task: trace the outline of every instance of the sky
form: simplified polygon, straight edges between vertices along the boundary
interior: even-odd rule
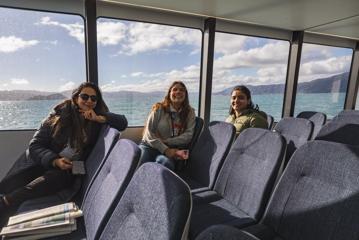
[[[129,21],[100,18],[97,26],[98,36],[98,52],[99,84],[103,91],[117,91],[121,90],[146,92],[153,91],[166,91],[171,82],[175,80],[181,80],[185,82],[190,91],[198,92],[199,88],[202,31],[193,29]],[[55,92],[69,90],[86,80],[85,48],[84,43],[84,22],[82,16],[0,8],[0,90],[12,90],[16,89],[50,91]],[[250,37],[224,33],[216,33],[213,87],[214,92],[239,84],[256,85],[284,83],[286,74],[289,49],[289,42],[255,37]],[[304,82],[349,71],[352,54],[352,49],[337,48],[308,44],[304,44],[300,69],[299,82]]]

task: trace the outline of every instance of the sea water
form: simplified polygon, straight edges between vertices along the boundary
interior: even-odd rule
[[[0,130],[21,129],[37,129],[40,125],[42,120],[48,115],[51,110],[60,100],[34,100],[32,101],[0,101]],[[129,126],[143,126],[153,104],[162,100],[162,97],[154,96],[153,97],[146,95],[146,98],[134,97],[122,97],[104,98],[111,112],[123,114],[128,118]],[[334,116],[343,109],[345,97],[345,93],[333,93],[305,94],[299,93],[296,99],[295,115],[302,111],[317,111],[325,113],[329,119]],[[274,117],[276,121],[280,120],[282,116],[283,94],[267,94],[263,95],[253,95],[252,98],[254,103],[259,105],[260,110],[264,111]],[[211,106],[211,121],[216,120],[223,120],[227,117],[230,105],[230,97],[221,95],[212,95]],[[198,112],[198,95],[194,94],[190,96],[190,105]]]

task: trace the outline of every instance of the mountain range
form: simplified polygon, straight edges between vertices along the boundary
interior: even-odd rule
[[[342,92],[346,92],[348,79],[350,73],[346,72],[341,74],[336,75],[325,78],[316,79],[308,82],[298,83],[297,93],[319,93]],[[272,84],[270,85],[259,85],[255,86],[251,85],[246,85],[250,90],[252,95],[268,94],[283,93],[285,85],[283,84]],[[214,95],[230,95],[232,90],[234,86],[233,87],[227,88],[219,92],[214,93]]]
[[[297,93],[318,93],[341,92],[345,92],[347,88],[347,80],[350,74],[346,72],[341,74],[336,75],[325,78],[316,79],[308,82],[298,83]],[[61,100],[71,96],[71,91],[67,91],[59,93],[51,92],[46,92],[31,90],[14,90],[8,91],[0,91],[0,101],[32,100]],[[104,97],[108,98],[125,97],[131,98],[136,97],[156,96],[161,97],[165,96],[165,92],[158,91],[146,93],[131,91],[120,91],[116,92],[103,92]],[[285,84],[270,84],[268,85],[247,85],[253,95],[283,93]],[[213,93],[215,95],[230,95],[234,85],[221,91]]]

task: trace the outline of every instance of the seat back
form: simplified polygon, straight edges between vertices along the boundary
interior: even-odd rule
[[[174,240],[187,239],[186,235],[192,206],[192,201],[189,187],[176,175],[171,171],[159,164],[153,163],[145,163],[138,169],[121,199],[116,207],[103,232],[100,239],[111,239],[118,240],[125,239]]]
[[[302,111],[304,112],[300,112],[297,116],[297,118],[302,118],[307,119],[313,122],[314,126],[312,135],[311,139],[313,139],[315,138],[322,127],[326,122],[326,114],[320,112],[308,111]]]
[[[106,160],[101,169],[96,176],[86,195],[81,208],[83,211],[85,225],[86,229],[87,239],[97,239],[101,233],[104,226],[131,179],[138,165],[140,154],[140,150],[136,144],[129,140],[125,139],[120,139],[115,145]]]
[[[284,158],[286,143],[283,137],[279,134],[266,129],[254,128],[250,128],[243,131],[236,140],[231,148],[220,172],[214,188],[216,192],[229,202],[254,219],[259,220],[263,213],[273,187],[281,164]]]
[[[338,115],[337,117],[333,118],[333,120],[322,127],[315,139],[317,140],[321,140],[337,142],[345,144],[359,145],[359,115]]]
[[[198,117],[196,117],[195,120],[195,127],[191,142],[190,142],[189,146],[189,150],[192,150],[194,146],[197,141],[199,136],[202,131],[204,123],[204,120],[202,118]]]
[[[287,117],[289,118],[284,118],[279,121],[274,128],[274,130],[282,135],[285,139],[287,144],[285,160],[285,166],[295,150],[307,142],[311,137],[313,129],[313,124],[310,120],[302,118],[295,118]]]
[[[267,118],[268,128],[270,131],[273,127],[274,121],[274,117],[268,114],[267,113]]]
[[[226,225],[212,225],[199,234],[195,239],[196,240],[225,240],[223,239],[230,240],[258,240],[258,238],[255,238],[236,228],[232,226]]]
[[[359,207],[359,180],[358,176],[359,168],[359,148],[355,146],[332,142],[322,141],[312,141],[299,148],[293,156],[274,191],[263,220],[263,224],[268,226],[284,239],[304,239],[309,240],[340,239],[353,240],[359,238],[359,215],[357,214]]]
[[[80,192],[76,198],[82,203],[83,200],[91,184],[95,177],[96,173],[100,171],[101,168],[113,147],[118,140],[120,135],[119,131],[107,125],[104,125],[101,130],[97,141],[94,147],[89,156],[85,162],[86,166],[86,175],[84,175]]]
[[[338,115],[339,116],[359,116],[359,110],[345,110],[341,111]]]
[[[190,178],[201,184],[202,186],[212,188],[214,184],[215,180],[232,143],[235,135],[235,129],[233,125],[229,123],[223,122],[215,121],[210,123],[208,127],[204,127],[202,132],[193,149],[186,168],[184,173]]]

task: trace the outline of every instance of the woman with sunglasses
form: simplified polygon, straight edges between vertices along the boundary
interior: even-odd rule
[[[141,144],[140,143],[141,153],[140,162],[143,163],[153,161],[162,164],[172,170],[175,170],[176,163],[177,161],[185,160],[188,156],[188,151],[179,149],[187,149],[193,135],[195,126],[195,113],[193,108],[189,104],[188,92],[183,82],[179,81],[175,81],[171,85],[168,90],[167,94],[162,102],[157,103],[153,106],[147,121],[144,132]]]
[[[127,126],[126,116],[110,113],[103,99],[99,88],[95,85],[91,83],[85,82],[73,91],[71,99],[66,100],[54,107],[54,111],[46,118],[31,140],[27,151],[20,157],[7,175],[0,183],[0,208],[1,218],[5,216],[5,211],[14,210],[22,203],[27,200],[53,194],[71,187],[71,190],[65,194],[64,201],[68,201],[78,190],[81,184],[81,177],[72,174],[71,170],[73,165],[71,160],[81,161],[85,161],[96,142],[101,128],[103,124],[108,124],[122,132]]]

